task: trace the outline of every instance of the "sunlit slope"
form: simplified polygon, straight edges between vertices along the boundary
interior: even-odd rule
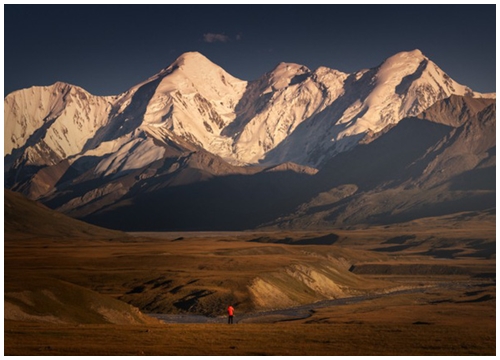
[[[84,324],[99,324],[103,323],[120,324],[140,324],[155,323],[156,321],[144,315],[137,309],[123,302],[76,285],[55,279],[35,276],[17,278],[15,284],[9,276],[4,296],[4,320],[11,320],[33,322],[65,323]]]
[[[67,272],[79,270],[70,260],[68,269],[61,268],[61,262],[65,262],[73,253],[77,256],[96,256],[85,252],[89,242],[106,240],[107,241],[127,238],[126,234],[97,227],[73,219],[24,198],[19,194],[5,190],[5,206],[4,231],[5,241],[4,294],[4,319],[29,322],[72,323],[87,323],[140,324],[155,322],[141,313],[138,309],[111,297],[61,279],[68,279]],[[55,254],[50,254],[49,244],[65,243],[72,249]]]

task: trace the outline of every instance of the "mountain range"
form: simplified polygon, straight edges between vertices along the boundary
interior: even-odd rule
[[[323,67],[313,70],[299,64],[281,63],[258,79],[250,82],[237,79],[199,53],[186,53],[157,74],[117,96],[94,96],[79,87],[60,82],[48,87],[34,87],[10,93],[4,100],[4,186],[57,210],[92,223],[123,230],[233,230],[259,227],[300,228],[319,228],[388,223],[465,211],[481,211],[495,208],[496,93],[482,94],[456,82],[420,51],[397,53],[376,67],[349,74]]]

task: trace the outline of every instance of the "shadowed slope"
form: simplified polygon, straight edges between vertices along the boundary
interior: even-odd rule
[[[43,205],[27,199],[20,194],[4,189],[4,234],[6,240],[17,238],[44,237],[65,237],[88,238],[100,237],[101,238],[122,238],[128,236],[122,232],[110,230],[95,226],[69,217],[56,211],[50,209]]]
[[[347,152],[340,154],[328,162],[314,178],[315,195],[289,215],[277,220],[274,224],[281,227],[302,228],[325,227],[361,224],[373,224],[402,222],[425,217],[445,215],[463,211],[487,210],[495,207],[496,139],[495,135],[496,107],[492,100],[455,98],[437,104],[423,116],[429,119],[407,118],[383,134]],[[432,109],[445,109],[436,112]]]

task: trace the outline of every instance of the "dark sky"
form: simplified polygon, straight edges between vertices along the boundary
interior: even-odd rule
[[[314,69],[321,65],[348,72],[376,66],[386,58],[401,51],[419,49],[455,80],[480,92],[496,92],[496,5],[196,5],[4,5],[4,93],[36,85],[49,85],[59,80],[77,85],[96,95],[114,95],[125,91],[166,67],[185,51],[198,51],[236,77],[247,80],[256,79],[282,61],[299,63]]]

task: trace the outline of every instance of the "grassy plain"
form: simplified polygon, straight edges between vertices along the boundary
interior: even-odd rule
[[[25,324],[7,322],[5,334],[5,355],[12,355],[164,355],[333,355],[439,355],[443,356],[456,355],[495,355],[495,339],[494,328],[481,326],[470,328],[458,325],[421,325],[384,323],[314,324],[281,323],[275,324],[239,324],[231,326],[224,324],[176,324],[151,326],[137,325],[120,326],[114,325],[62,325],[34,323]]]
[[[4,247],[5,260],[4,291],[5,307],[4,336],[4,355],[375,355],[495,355],[496,271],[495,214],[461,214],[453,217],[428,219],[399,225],[314,232],[169,233],[80,238],[73,236],[6,236]],[[136,308],[145,313],[197,313],[222,318],[228,303],[236,304],[236,318],[268,310],[312,303],[334,297],[345,298],[377,294],[360,302],[320,307],[311,306],[310,316],[303,318],[254,317],[254,321],[240,322],[234,325],[205,323],[191,324],[164,324],[141,315]],[[399,289],[415,289],[413,293],[390,293]]]

